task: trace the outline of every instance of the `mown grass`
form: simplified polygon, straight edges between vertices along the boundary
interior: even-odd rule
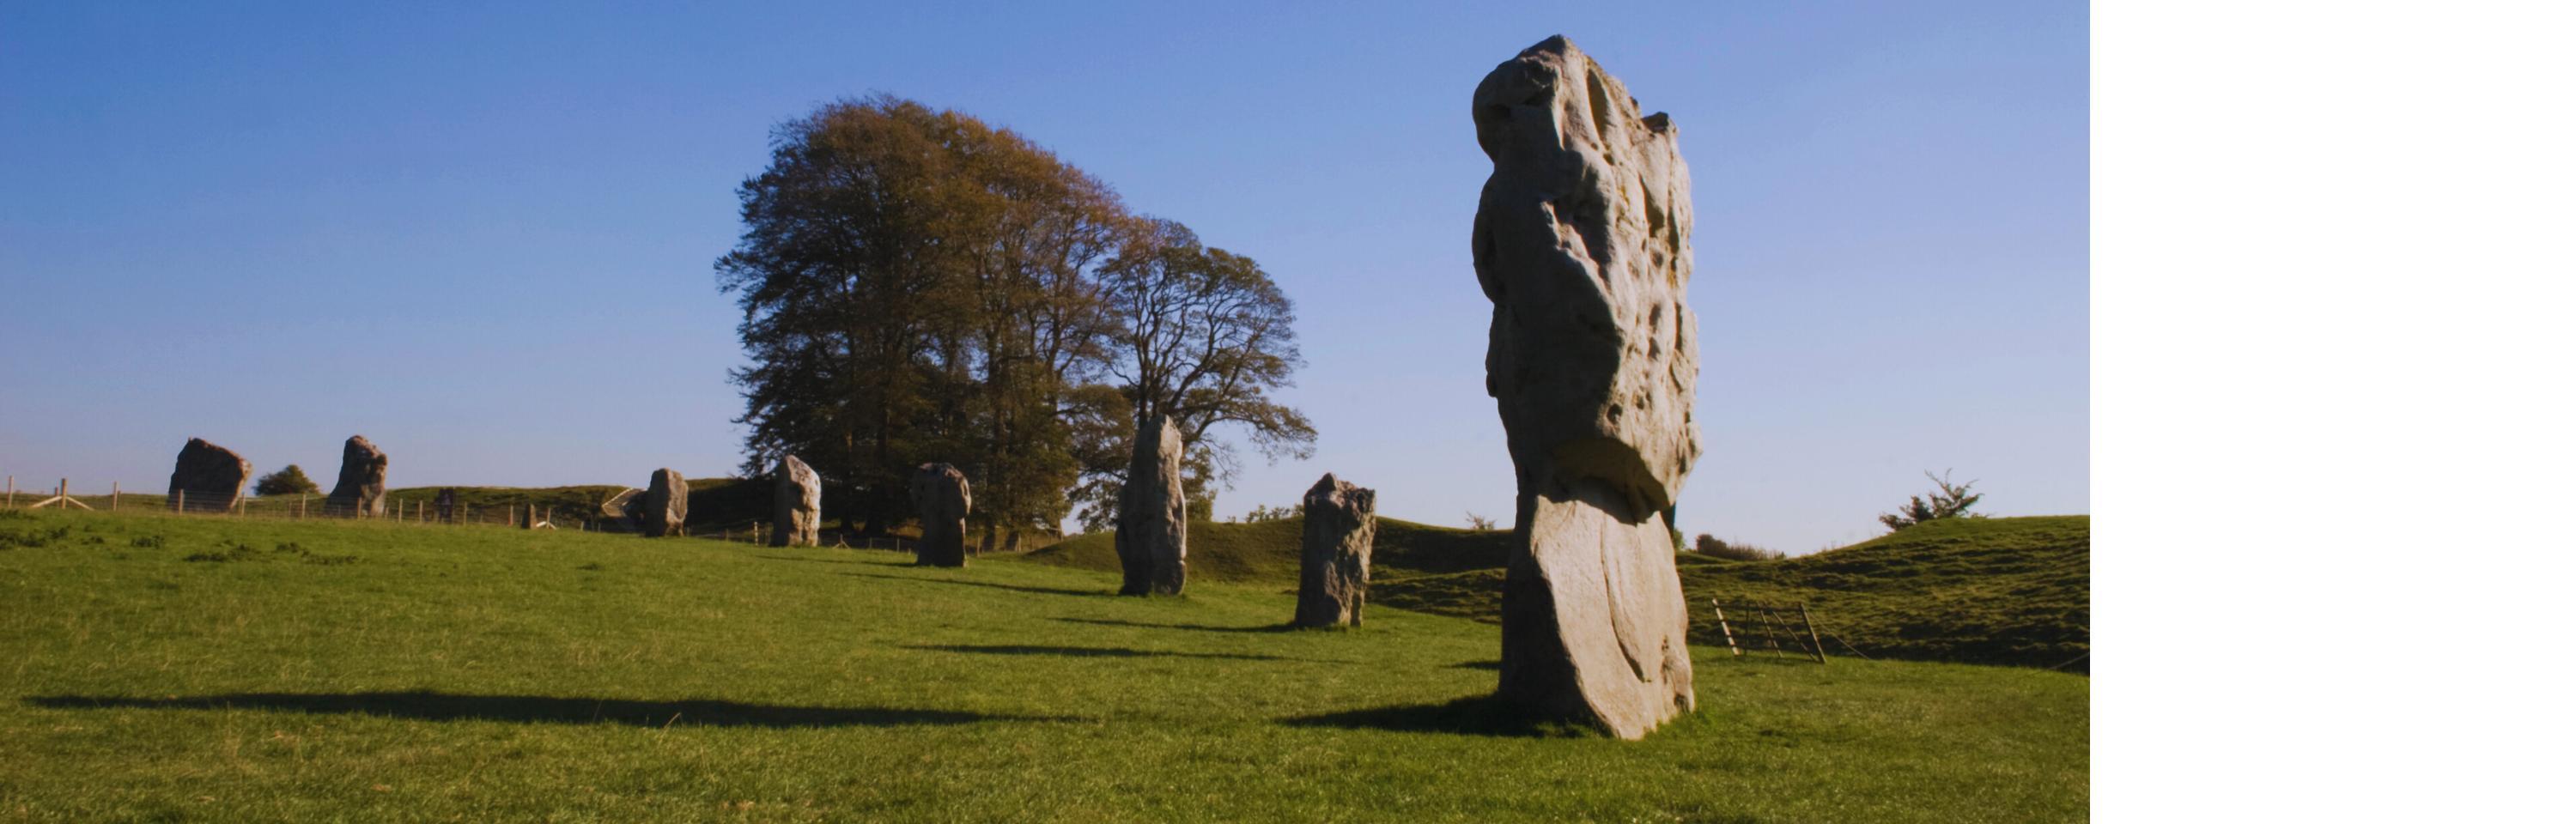
[[[1855,649],[1868,656],[2063,668],[2077,673],[2089,670],[2089,516],[1937,520],[1844,548],[1773,561],[1731,561],[1681,554],[1682,587],[1696,609],[1704,609],[1711,599],[1729,602],[1806,603],[1832,655]],[[1495,569],[1387,581],[1370,592],[1373,603],[1486,620],[1498,620],[1503,571]],[[1699,644],[1724,644],[1715,622],[1694,621],[1691,638]]]
[[[1497,630],[1474,621],[1373,607],[1367,627],[1348,632],[1281,632],[1294,602],[1271,585],[1196,581],[1186,598],[1117,599],[1113,575],[1045,563],[983,560],[963,569],[915,568],[894,552],[765,548],[572,532],[172,516],[0,513],[0,787],[0,820],[1472,821],[2066,821],[2086,816],[2089,683],[2061,672],[1919,663],[1738,661],[1698,648],[1700,711],[1637,743],[1514,724],[1475,700],[1493,687]]]

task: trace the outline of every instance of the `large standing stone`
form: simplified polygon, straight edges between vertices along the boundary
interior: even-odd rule
[[[177,457],[169,486],[169,508],[175,511],[229,512],[241,500],[244,488],[252,476],[252,465],[236,453],[199,438],[191,438]]]
[[[339,515],[371,517],[381,517],[384,513],[384,499],[388,460],[385,454],[363,436],[353,435],[344,443],[343,456],[336,484],[325,501],[326,511]]]
[[[1361,624],[1374,540],[1374,491],[1337,479],[1328,473],[1306,493],[1303,503],[1303,524],[1301,582],[1294,626],[1315,627]]]
[[[1685,635],[1689,618],[1674,566],[1674,547],[1664,515],[1700,452],[1692,411],[1698,367],[1695,320],[1685,298],[1692,266],[1689,179],[1666,114],[1643,115],[1622,84],[1561,36],[1539,43],[1485,76],[1472,99],[1478,142],[1494,164],[1475,221],[1472,253],[1479,283],[1494,304],[1487,364],[1489,394],[1496,398],[1517,473],[1517,523],[1504,594],[1500,697],[1534,714],[1595,724],[1631,740],[1696,705]]]
[[[1167,416],[1155,415],[1140,421],[1121,498],[1114,542],[1124,574],[1121,595],[1177,594],[1184,588],[1186,573],[1186,499],[1181,473],[1183,445],[1177,428]]]
[[[783,458],[778,467],[774,495],[771,546],[819,546],[820,512],[822,485],[818,474],[796,456],[790,455]]]
[[[663,537],[685,534],[689,487],[684,478],[673,469],[663,468],[654,473],[644,493],[631,499],[630,509],[642,533],[648,537]]]
[[[917,562],[924,565],[962,568],[967,563],[964,540],[965,520],[971,509],[971,493],[967,479],[961,471],[946,463],[932,463],[919,466],[911,482],[911,495],[919,511],[922,535],[916,546]]]

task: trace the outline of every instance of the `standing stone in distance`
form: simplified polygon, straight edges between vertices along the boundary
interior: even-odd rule
[[[1517,473],[1517,522],[1503,598],[1503,647],[1498,696],[1531,715],[1590,723],[1632,740],[1696,705],[1685,635],[1689,617],[1677,576],[1666,513],[1700,451],[1692,409],[1698,370],[1695,319],[1685,297],[1692,266],[1690,183],[1666,114],[1644,116],[1623,85],[1561,36],[1541,42],[1490,72],[1475,91],[1472,109],[1479,144],[1495,165],[1481,195],[1472,241],[1475,273],[1493,308],[1487,364],[1488,393],[1496,399]]]
[[[384,499],[388,461],[386,455],[363,436],[353,435],[344,443],[343,456],[336,484],[325,500],[325,510],[334,514],[355,517],[381,517],[386,509]]]
[[[769,545],[778,547],[819,545],[821,482],[818,474],[796,456],[790,455],[783,458],[778,466],[773,505],[773,522]]]
[[[1183,445],[1177,428],[1167,416],[1156,415],[1140,421],[1122,494],[1114,542],[1124,574],[1121,595],[1178,594],[1184,587],[1186,575],[1186,499],[1181,472]]]
[[[655,538],[685,534],[689,487],[683,477],[674,470],[663,468],[654,473],[645,492],[632,498],[630,509],[644,535]]]
[[[453,523],[456,519],[456,509],[457,505],[456,490],[452,488],[442,488],[437,495],[434,502],[434,507],[438,521],[442,523]]]
[[[967,563],[964,544],[965,520],[971,509],[971,493],[967,479],[961,471],[946,463],[932,463],[919,466],[911,482],[911,495],[919,511],[922,536],[916,547],[918,565],[962,567]]]
[[[1293,625],[1301,627],[1354,626],[1361,625],[1374,538],[1374,491],[1337,479],[1328,473],[1304,496],[1301,583]]]
[[[226,512],[237,506],[252,475],[252,465],[236,453],[199,438],[191,438],[177,457],[169,486],[169,507],[174,511],[183,510],[193,512]]]

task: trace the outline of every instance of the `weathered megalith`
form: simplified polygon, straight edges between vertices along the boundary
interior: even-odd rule
[[[168,506],[172,511],[213,512],[228,512],[239,503],[253,472],[251,463],[234,452],[199,438],[191,438],[177,457],[169,485]]]
[[[1121,595],[1176,594],[1182,591],[1186,576],[1186,499],[1181,472],[1183,445],[1177,428],[1167,416],[1155,415],[1140,421],[1121,497],[1114,543],[1124,573]]]
[[[442,523],[452,523],[456,521],[457,511],[457,503],[456,490],[452,488],[442,488],[437,494],[434,500],[434,507],[438,521]]]
[[[384,498],[388,460],[386,455],[363,436],[353,435],[344,444],[342,463],[335,486],[326,498],[325,510],[335,515],[358,517],[381,517],[385,510]]]
[[[663,468],[653,474],[645,492],[631,499],[630,512],[644,536],[657,538],[685,534],[689,487],[683,477],[673,469]]]
[[[1302,628],[1361,624],[1374,537],[1374,492],[1326,474],[1304,496],[1301,577],[1296,613],[1292,623]]]
[[[796,456],[788,455],[779,462],[773,501],[773,522],[769,545],[778,546],[819,546],[820,510],[822,485],[818,474]]]
[[[965,551],[965,520],[971,509],[971,493],[967,479],[961,471],[946,463],[921,464],[911,480],[911,496],[919,511],[922,535],[916,546],[917,563],[930,566],[963,567],[967,562]]]
[[[1698,367],[1695,320],[1685,295],[1692,268],[1690,182],[1666,114],[1644,116],[1623,85],[1561,36],[1545,40],[1491,71],[1475,91],[1472,110],[1479,144],[1494,164],[1475,219],[1472,254],[1479,283],[1494,304],[1487,361],[1488,391],[1497,401],[1518,480],[1515,535],[1505,583],[1500,698],[1530,714],[1590,723],[1632,740],[1696,705],[1685,635],[1688,621],[1665,514],[1700,451],[1692,410]]]

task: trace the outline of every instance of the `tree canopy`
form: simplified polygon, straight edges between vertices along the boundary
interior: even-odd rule
[[[260,477],[254,484],[253,493],[262,496],[319,493],[319,487],[298,465],[290,464],[284,468]]]
[[[1288,300],[1249,258],[1202,246],[1185,226],[1132,215],[1111,188],[1019,135],[958,112],[882,95],[834,102],[775,130],[768,168],[739,187],[743,232],[735,248],[716,263],[719,283],[744,312],[738,330],[751,363],[732,374],[745,393],[746,474],[766,475],[783,455],[796,453],[825,477],[830,508],[878,533],[909,516],[908,475],[918,464],[940,460],[961,467],[975,486],[975,518],[989,529],[1052,529],[1073,507],[1073,491],[1115,490],[1138,415],[1165,412],[1181,420],[1202,480],[1220,478],[1230,451],[1206,439],[1211,426],[1238,422],[1266,455],[1302,454],[1315,435],[1303,416],[1266,398],[1298,366]]]

